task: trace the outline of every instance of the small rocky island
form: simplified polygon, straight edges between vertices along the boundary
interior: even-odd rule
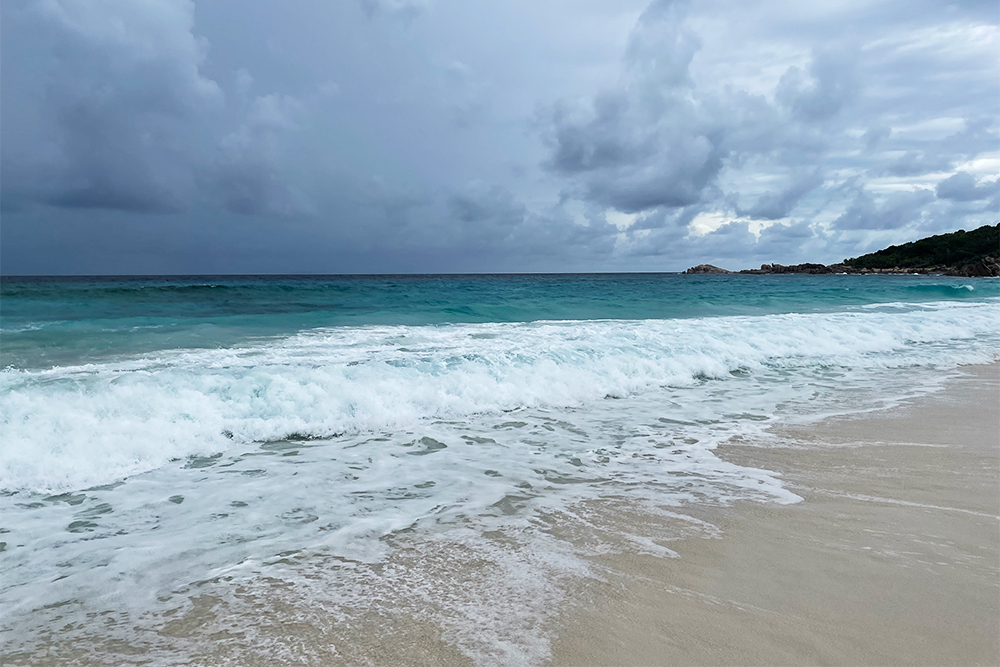
[[[747,269],[735,273],[710,264],[697,265],[686,270],[685,274],[783,274],[787,273],[828,274],[934,274],[969,277],[981,277],[1000,276],[1000,224],[984,226],[968,233],[962,230],[952,233],[932,236],[916,241],[888,248],[830,265],[807,263],[793,265],[765,264],[758,269]]]

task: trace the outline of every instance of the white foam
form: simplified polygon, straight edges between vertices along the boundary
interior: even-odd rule
[[[950,365],[990,361],[997,350],[998,304],[924,304],[920,310],[659,321],[604,321],[402,327],[358,327],[318,330],[237,349],[181,351],[109,363],[35,371],[0,371],[0,388],[4,446],[0,455],[0,489],[58,492],[103,484],[161,467],[173,459],[221,452],[236,444],[277,440],[295,435],[317,437],[408,428],[426,419],[457,419],[527,407],[568,407],[690,384],[698,377],[721,378],[736,370],[813,368],[832,365],[870,368],[930,364]]]

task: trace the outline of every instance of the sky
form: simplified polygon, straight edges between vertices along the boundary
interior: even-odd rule
[[[5,0],[0,6],[0,271],[4,274],[130,274],[678,271],[703,262],[737,270],[769,263],[834,262],[900,242],[1000,222],[1000,6],[996,1],[724,0],[287,0]]]

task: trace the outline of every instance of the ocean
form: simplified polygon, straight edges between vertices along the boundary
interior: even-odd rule
[[[476,664],[540,664],[548,658],[551,623],[577,583],[600,576],[593,557],[622,550],[671,557],[670,541],[682,533],[715,534],[693,509],[742,502],[797,503],[776,473],[731,464],[715,456],[716,445],[735,439],[766,443],[777,438],[770,427],[883,408],[938,389],[963,366],[1000,359],[1000,280],[923,276],[587,274],[583,275],[279,276],[3,278],[0,296],[0,547],[3,564],[1,639],[6,664],[178,664],[365,662],[387,641],[422,646],[428,633]],[[614,513],[671,519],[669,535],[655,522],[608,520]]]

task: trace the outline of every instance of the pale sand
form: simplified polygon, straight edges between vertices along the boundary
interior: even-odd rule
[[[593,607],[578,606],[566,615],[552,647],[555,665],[910,665],[1000,665],[1000,364],[974,368],[944,391],[887,411],[786,430],[782,434],[811,444],[807,447],[726,446],[718,451],[724,459],[779,472],[804,502],[783,506],[744,505],[707,511],[701,516],[722,528],[720,539],[689,539],[668,544],[681,557],[615,556],[603,560],[613,573],[607,583],[592,591]]]

